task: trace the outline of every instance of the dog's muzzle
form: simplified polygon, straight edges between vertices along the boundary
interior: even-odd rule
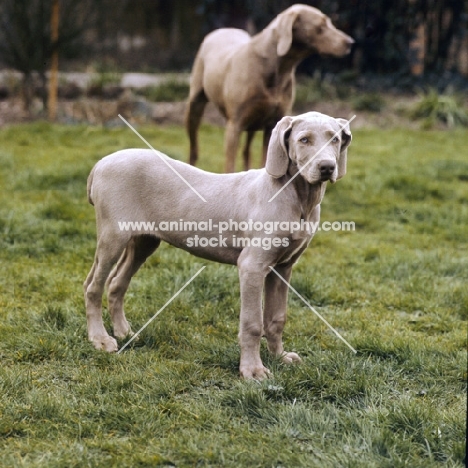
[[[330,180],[333,175],[336,168],[336,164],[332,161],[323,161],[319,163],[319,165],[320,177],[322,182]]]

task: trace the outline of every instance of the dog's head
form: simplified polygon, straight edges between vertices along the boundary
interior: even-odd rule
[[[277,55],[282,56],[287,54],[293,43],[300,47],[304,48],[310,52],[316,52],[320,54],[341,57],[348,54],[354,41],[351,37],[339,30],[332,24],[331,20],[318,9],[306,5],[296,4],[279,14],[274,22],[274,27],[277,33],[278,40],[277,45]]]
[[[348,121],[344,119],[335,118],[316,112],[310,112],[294,117],[286,116],[279,121],[273,131],[269,142],[266,165],[266,170],[269,175],[275,178],[283,177],[291,167],[292,172],[299,171],[304,179],[311,184],[329,181],[332,183],[346,175],[347,159],[347,151],[352,139]]]

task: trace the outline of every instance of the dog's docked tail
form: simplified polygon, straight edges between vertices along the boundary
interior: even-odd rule
[[[94,203],[91,196],[92,185],[95,168],[95,166],[94,166],[89,175],[87,181],[87,194],[88,202],[92,205],[94,206]]]

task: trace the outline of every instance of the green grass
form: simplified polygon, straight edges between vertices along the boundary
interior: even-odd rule
[[[134,329],[138,329],[205,263],[207,268],[142,334],[135,346],[118,356],[96,351],[87,341],[82,285],[92,262],[95,245],[94,211],[86,201],[86,178],[95,161],[116,149],[145,146],[129,129],[54,126],[36,123],[0,130],[0,254],[1,258],[0,323],[0,458],[4,467],[190,466],[327,467],[412,467],[461,466],[465,451],[466,373],[466,341],[468,310],[468,166],[464,131],[428,132],[403,129],[354,131],[347,177],[328,189],[322,208],[322,221],[355,221],[356,232],[320,232],[294,270],[292,283],[359,352],[355,356],[292,294],[289,299],[289,319],[285,334],[287,349],[299,352],[304,363],[288,368],[261,352],[274,377],[262,383],[239,381],[237,341],[239,291],[236,268],[207,262],[163,245],[135,277],[127,295],[126,310]],[[188,139],[179,127],[147,127],[140,130],[156,148],[185,161]],[[223,130],[204,125],[201,136],[201,167],[220,172],[223,166]]]

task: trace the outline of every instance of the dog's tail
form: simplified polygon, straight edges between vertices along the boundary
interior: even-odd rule
[[[94,203],[92,199],[91,194],[93,180],[95,168],[95,166],[94,166],[89,175],[87,181],[87,194],[88,202],[92,205],[94,206]]]

